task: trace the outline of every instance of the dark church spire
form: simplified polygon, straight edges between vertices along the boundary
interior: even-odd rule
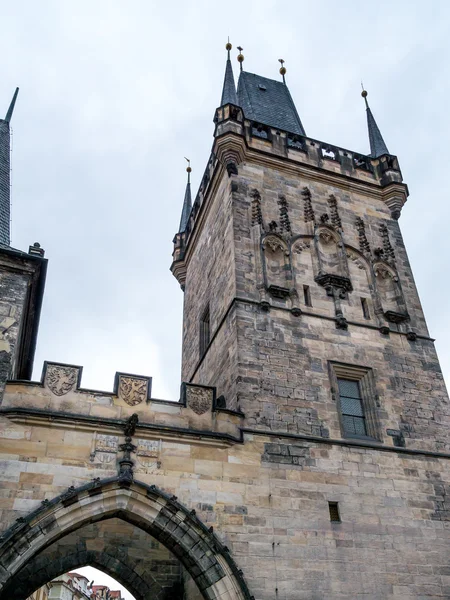
[[[10,122],[13,112],[19,89],[20,88],[16,88],[14,95],[8,110],[4,119],[0,119],[0,246],[10,246]]]
[[[371,153],[370,154],[374,159],[385,154],[389,154],[389,152],[384,141],[367,101],[367,91],[363,89],[361,94],[365,101],[366,107],[368,129]]]
[[[186,170],[188,174],[186,189],[185,194],[179,228],[179,233],[184,233],[188,222],[192,206],[191,193],[190,178],[190,174],[192,170],[190,166],[190,160],[186,158],[188,162],[188,166]]]
[[[222,94],[220,106],[223,106],[227,104],[231,104],[238,105],[236,90],[234,79],[233,71],[230,58],[230,51],[233,47],[229,41],[226,45],[226,49],[228,54],[227,58],[225,74]]]

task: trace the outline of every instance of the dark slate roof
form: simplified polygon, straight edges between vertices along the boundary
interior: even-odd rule
[[[191,187],[189,178],[188,178],[183,205],[179,228],[179,233],[183,233],[186,229],[190,214],[192,206],[191,193]]]
[[[256,122],[296,134],[306,135],[288,88],[284,83],[273,80],[244,71],[240,75],[238,86],[238,96],[239,104],[243,109],[245,117]]]
[[[224,106],[226,104],[231,104],[238,105],[238,101],[236,91],[232,66],[231,62],[229,57],[227,60],[224,81],[222,94],[220,106]]]
[[[369,136],[371,155],[374,158],[381,156],[385,154],[389,154],[389,152],[378,127],[370,108],[367,103],[366,110]]]

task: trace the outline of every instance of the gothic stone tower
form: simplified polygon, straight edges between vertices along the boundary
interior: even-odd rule
[[[34,355],[37,338],[40,314],[44,290],[47,266],[43,251],[38,243],[30,247],[28,253],[12,248],[10,244],[10,124],[18,93],[17,87],[5,119],[0,119],[0,403],[1,405],[6,379],[31,379]]]
[[[432,339],[429,334],[398,223],[408,192],[396,157],[388,151],[363,92],[366,105],[371,152],[366,156],[307,137],[285,81],[278,82],[241,70],[236,90],[228,51],[222,99],[214,117],[215,129],[212,152],[191,210],[190,183],[187,188],[179,232],[175,237],[172,271],[184,291],[182,381],[215,386],[227,408],[244,412],[243,441],[251,443],[267,437],[261,461],[272,468],[271,483],[281,494],[279,517],[273,520],[274,557],[278,536],[291,535],[310,545],[315,526],[325,518],[320,505],[328,502],[332,521],[342,520],[341,527],[328,530],[305,552],[291,550],[295,567],[285,563],[281,569],[313,569],[299,576],[299,582],[309,578],[309,596],[288,588],[289,570],[278,574],[278,596],[251,588],[258,598],[388,598],[450,597],[449,564],[448,527],[450,503],[444,493],[449,481],[450,421],[449,401]],[[294,491],[287,481],[302,482]],[[260,528],[260,535],[269,535],[269,529]],[[249,540],[235,535],[243,545]],[[325,580],[331,587],[320,587]]]

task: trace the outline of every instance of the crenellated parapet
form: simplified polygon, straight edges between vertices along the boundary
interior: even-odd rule
[[[228,410],[223,396],[217,397],[216,387],[182,383],[180,400],[176,401],[154,399],[151,393],[152,377],[116,372],[112,391],[99,391],[82,387],[82,366],[51,362],[45,362],[40,382],[11,380],[7,383],[0,413],[16,422],[25,423],[42,423],[50,421],[63,427],[70,423],[78,429],[99,429],[105,436],[112,435],[123,426],[124,421],[135,415],[138,419],[140,429],[148,434],[159,431],[158,436],[171,437],[204,435],[220,444],[238,442],[241,438],[240,427],[243,416],[239,411]],[[100,446],[108,445],[108,438],[102,439],[97,449],[100,453],[111,451]]]

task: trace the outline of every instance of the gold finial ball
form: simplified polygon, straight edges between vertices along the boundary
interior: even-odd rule
[[[364,90],[361,92],[361,96],[364,98],[366,98],[368,94],[369,93],[365,90]]]
[[[281,75],[285,76],[284,75],[286,74],[286,68],[283,66],[282,66],[279,71]]]
[[[226,50],[229,51],[232,49],[232,45],[229,41],[226,45]]]
[[[190,173],[192,172],[192,169],[189,165],[186,169],[187,172]]]
[[[244,56],[241,52],[237,57],[238,62],[242,63],[244,60]]]

